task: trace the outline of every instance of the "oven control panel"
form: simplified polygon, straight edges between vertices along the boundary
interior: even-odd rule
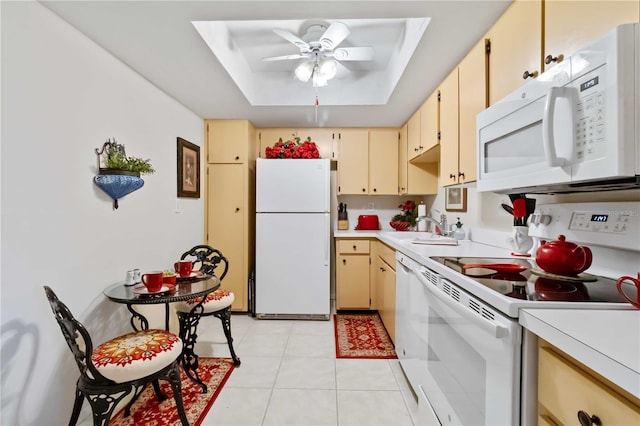
[[[606,210],[602,211],[577,211],[573,213],[569,225],[569,229],[594,232],[627,233],[630,229],[630,221],[633,219],[630,211],[619,211]]]
[[[596,203],[564,203],[539,205],[532,216],[529,226],[529,235],[536,238],[554,240],[561,234],[566,236],[567,240],[577,242],[630,250],[640,251],[640,202],[598,202]]]

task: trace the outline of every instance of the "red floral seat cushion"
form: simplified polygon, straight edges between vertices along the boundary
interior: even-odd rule
[[[158,371],[175,361],[182,351],[182,342],[178,336],[168,331],[152,329],[135,332],[117,337],[101,344],[93,352],[91,358],[93,363],[102,375],[118,383],[142,378]]]
[[[203,313],[211,313],[231,306],[235,299],[234,294],[228,290],[224,289],[219,289],[208,294],[202,306],[204,310]],[[202,300],[202,297],[198,297],[187,301],[176,303],[176,309],[180,312],[189,312],[197,304]]]

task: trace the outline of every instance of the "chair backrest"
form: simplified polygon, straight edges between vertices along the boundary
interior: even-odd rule
[[[207,245],[197,245],[192,248],[181,256],[182,260],[192,257],[196,259],[192,261],[194,270],[199,270],[204,274],[217,276],[221,282],[226,275],[228,270],[228,261],[219,250],[213,248]],[[224,268],[221,274],[216,274],[215,272],[222,262]]]
[[[56,320],[60,327],[63,335],[75,359],[81,374],[94,381],[104,383],[115,383],[100,374],[91,361],[91,356],[93,352],[93,344],[90,335],[82,323],[75,319],[73,315],[64,303],[62,303],[52,289],[48,286],[44,286],[45,291]]]

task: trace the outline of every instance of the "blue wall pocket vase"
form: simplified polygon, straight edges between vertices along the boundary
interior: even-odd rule
[[[140,189],[144,184],[144,180],[138,176],[123,175],[117,174],[101,174],[94,177],[95,184],[113,199],[113,208],[118,210],[118,199],[123,197],[130,193]]]

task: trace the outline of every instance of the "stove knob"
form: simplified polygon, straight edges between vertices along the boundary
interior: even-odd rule
[[[577,414],[578,419],[580,423],[580,425],[584,426],[588,426],[592,425],[601,426],[602,424],[600,419],[595,415],[591,416],[586,412],[582,410],[580,410]]]

